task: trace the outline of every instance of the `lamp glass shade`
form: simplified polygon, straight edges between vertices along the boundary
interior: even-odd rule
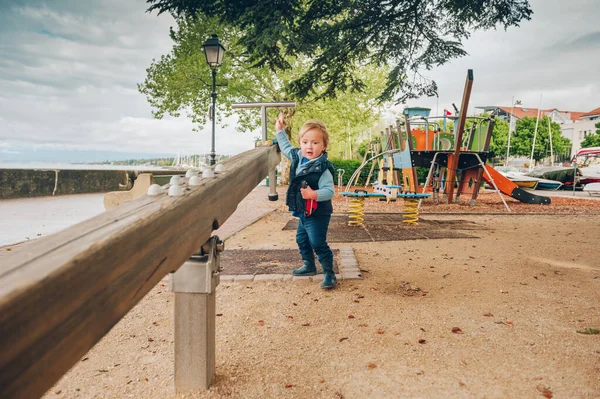
[[[217,67],[221,65],[225,49],[221,44],[218,39],[217,35],[213,35],[204,43],[203,47],[206,58],[207,63],[212,67]]]

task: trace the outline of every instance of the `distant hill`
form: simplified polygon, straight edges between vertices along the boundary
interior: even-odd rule
[[[101,163],[107,161],[124,161],[132,159],[154,159],[169,158],[174,159],[176,154],[144,153],[109,151],[81,150],[48,149],[34,150],[12,150],[8,151],[5,149],[0,151],[0,162],[49,162],[72,163]]]

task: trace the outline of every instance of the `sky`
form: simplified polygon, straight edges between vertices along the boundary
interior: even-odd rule
[[[171,15],[146,14],[147,4],[142,0],[100,0],[92,2],[72,0],[0,0],[0,158],[18,159],[20,154],[46,150],[115,151],[145,154],[206,153],[210,151],[211,126],[196,127],[185,117],[153,120],[150,105],[137,89],[152,61],[169,52],[172,46],[168,33],[175,22]],[[600,106],[600,26],[597,22],[598,0],[531,0],[534,16],[518,28],[474,33],[464,44],[469,55],[424,73],[439,84],[439,97],[412,100],[408,105],[430,107],[435,115],[455,104],[460,106],[467,69],[474,69],[474,82],[469,112],[481,105],[510,105],[513,100],[520,100],[524,107],[556,108],[574,111],[589,111]],[[216,129],[216,153],[232,155],[250,149],[258,132],[236,132],[232,120],[229,127]]]

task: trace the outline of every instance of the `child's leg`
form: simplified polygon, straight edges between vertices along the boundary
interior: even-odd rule
[[[301,216],[298,221],[298,226],[296,234],[296,240],[303,262],[303,266],[298,269],[293,269],[292,274],[299,276],[311,276],[316,274],[316,267],[314,258],[314,254],[304,222],[305,218]]]
[[[333,269],[333,254],[326,240],[329,223],[331,216],[326,216],[310,217],[305,219],[304,226],[312,248],[317,255],[324,272],[324,278],[322,288],[332,288],[336,282],[336,278]]]

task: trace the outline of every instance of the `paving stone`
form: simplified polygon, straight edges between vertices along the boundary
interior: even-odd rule
[[[283,280],[284,276],[283,274],[260,274],[255,276],[254,281],[259,281],[274,280],[279,281]]]
[[[356,272],[344,272],[343,270],[342,274],[342,278],[345,280],[352,279],[363,279],[362,273]]]
[[[235,277],[234,275],[220,275],[220,282],[233,282]]]
[[[294,276],[291,274],[285,274],[287,275],[283,275],[283,281],[292,281],[292,280]]]
[[[312,280],[312,277],[310,276],[292,276],[292,281],[299,281],[304,280],[308,281]]]
[[[343,273],[348,273],[352,272],[361,273],[362,271],[357,267],[350,267],[348,268],[344,268],[340,271]]]
[[[253,280],[255,276],[253,275],[236,275],[234,278],[235,283],[236,282],[241,281],[253,281]]]

